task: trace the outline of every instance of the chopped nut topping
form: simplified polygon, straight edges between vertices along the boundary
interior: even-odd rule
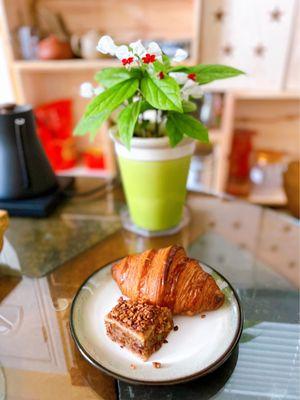
[[[136,365],[135,364],[132,364],[131,363],[130,368],[135,370],[136,369]]]
[[[153,367],[158,369],[161,368],[161,363],[159,362],[152,362]]]
[[[108,315],[108,317],[117,321],[128,327],[129,327],[137,332],[145,332],[148,328],[155,323],[158,323],[158,325],[166,323],[171,317],[171,313],[169,309],[165,307],[161,307],[154,305],[150,304],[143,300],[133,301],[129,300],[125,300],[121,297],[120,297],[117,304],[111,311]]]
[[[173,329],[175,330],[173,331],[178,331],[178,329],[179,329],[177,325],[176,326],[175,325]]]
[[[202,319],[206,317],[205,313],[204,315],[203,313],[201,316]]]
[[[165,339],[163,343],[166,343],[164,344],[168,343],[168,340]]]

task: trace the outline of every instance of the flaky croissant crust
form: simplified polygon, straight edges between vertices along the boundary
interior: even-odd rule
[[[112,267],[112,275],[119,286],[122,294],[134,300],[142,298],[154,304],[169,307],[174,314],[183,314],[192,315],[206,311],[214,310],[220,307],[224,302],[224,295],[216,283],[212,276],[205,272],[197,261],[187,257],[185,250],[180,246],[171,246],[157,250],[151,249],[140,254],[130,255],[121,260]]]

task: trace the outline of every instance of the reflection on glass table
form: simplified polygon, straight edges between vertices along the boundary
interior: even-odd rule
[[[7,399],[74,399],[78,398],[91,399],[181,399],[298,399],[300,395],[299,386],[299,322],[298,318],[299,294],[299,222],[285,214],[232,199],[189,193],[188,204],[191,215],[191,224],[175,235],[157,238],[144,238],[121,229],[118,212],[123,203],[122,193],[117,189],[101,198],[96,197],[66,204],[54,215],[47,220],[25,220],[13,219],[7,235],[18,255],[21,269],[30,271],[30,259],[22,254],[31,254],[35,261],[35,270],[46,271],[42,261],[52,258],[55,245],[55,257],[58,261],[66,253],[64,243],[70,249],[84,239],[85,251],[70,259],[44,277],[9,276],[7,269],[3,271],[0,280],[0,361],[5,379],[6,395]],[[214,267],[234,285],[241,299],[245,315],[245,327],[239,346],[223,366],[207,377],[182,385],[163,387],[135,386],[122,382],[116,382],[87,363],[76,350],[69,332],[69,315],[71,302],[80,284],[95,270],[117,258],[152,247],[158,248],[174,243],[183,244],[190,255]],[[22,236],[26,227],[26,247],[22,246]],[[51,246],[47,246],[47,235],[52,232]],[[60,229],[53,230],[56,222],[60,224]]]

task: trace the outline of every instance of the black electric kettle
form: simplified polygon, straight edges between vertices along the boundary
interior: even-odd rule
[[[4,104],[0,106],[0,200],[14,200],[30,198],[40,196],[51,192],[58,189],[58,182],[54,173],[50,165],[36,133],[34,117],[31,106],[27,105],[21,106],[13,104]]]

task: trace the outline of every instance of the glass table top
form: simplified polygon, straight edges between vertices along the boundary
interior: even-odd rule
[[[300,395],[299,379],[300,371],[299,349],[300,341],[299,316],[299,224],[297,220],[281,212],[255,206],[239,200],[189,193],[187,202],[191,216],[191,223],[177,234],[167,237],[145,238],[121,229],[118,211],[123,203],[123,196],[118,188],[101,197],[96,195],[85,199],[75,199],[67,202],[50,218],[42,220],[12,218],[6,237],[15,255],[13,269],[7,265],[0,268],[0,398],[29,400],[38,399],[184,399],[298,399]],[[239,346],[223,366],[207,377],[182,385],[162,387],[135,386],[116,381],[100,372],[86,362],[77,351],[69,334],[69,315],[72,299],[81,283],[94,271],[114,259],[152,247],[161,247],[175,243],[183,245],[190,255],[214,267],[230,280],[240,296],[245,316],[245,326]],[[45,263],[49,258],[63,264],[45,276],[34,278],[33,274],[45,275]],[[51,245],[47,246],[47,234],[50,238]],[[20,270],[28,276],[20,276]]]

